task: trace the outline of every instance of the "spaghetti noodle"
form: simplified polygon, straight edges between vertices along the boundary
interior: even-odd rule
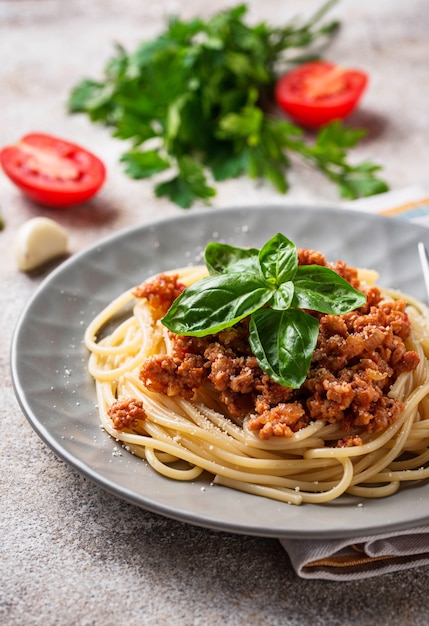
[[[154,470],[171,479],[193,481],[206,471],[213,476],[213,483],[288,503],[326,503],[346,493],[359,497],[374,498],[389,496],[397,491],[401,483],[426,479],[429,474],[429,314],[424,304],[400,292],[381,289],[383,297],[387,300],[405,299],[412,332],[406,343],[407,349],[417,352],[419,363],[413,371],[400,373],[388,393],[389,398],[401,400],[403,409],[395,421],[379,432],[359,432],[360,444],[341,447],[335,444],[349,435],[341,421],[330,423],[325,420],[313,420],[290,436],[261,439],[256,431],[248,429],[248,419],[241,425],[233,423],[209,386],[203,384],[191,399],[149,391],[139,376],[141,363],[152,356],[171,353],[170,336],[144,298],[136,299],[132,288],[109,304],[89,325],[85,334],[85,344],[90,352],[89,371],[95,381],[100,420],[103,428],[133,454],[145,459]],[[110,407],[117,401],[132,399],[136,420],[123,428],[116,428],[109,414]],[[173,271],[187,287],[207,274],[205,267],[189,267]],[[370,287],[378,277],[373,271],[359,271],[359,280]]]

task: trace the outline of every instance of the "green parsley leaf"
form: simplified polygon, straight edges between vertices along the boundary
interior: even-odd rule
[[[224,181],[230,178],[237,178],[241,175],[245,174],[248,168],[249,162],[249,157],[248,150],[244,149],[237,154],[233,154],[227,150],[218,149],[214,155],[209,159],[207,165],[211,170],[215,181],[219,182]]]
[[[206,179],[202,167],[192,159],[188,157],[182,157],[178,162],[179,174],[167,181],[156,185],[155,192],[158,197],[164,196],[168,196],[177,204],[183,208],[190,208],[196,196],[202,199],[209,199],[215,195],[215,190],[206,184]]]
[[[132,178],[138,179],[150,177],[167,169],[170,167],[169,161],[161,157],[158,152],[154,150],[142,151],[135,149],[126,153],[121,157],[121,161],[126,164],[126,173]]]

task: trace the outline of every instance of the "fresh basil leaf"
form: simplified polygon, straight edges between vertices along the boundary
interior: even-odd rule
[[[300,387],[305,380],[310,366],[313,353],[317,343],[319,323],[315,317],[297,309],[289,309],[285,311],[276,311],[263,308],[252,314],[250,324],[250,333],[249,340],[252,351],[262,369],[277,383],[295,389]]]
[[[259,273],[258,255],[259,250],[255,248],[244,248],[216,242],[211,242],[206,246],[205,253],[205,263],[210,274],[217,274],[233,272],[248,271]]]
[[[280,233],[276,233],[262,248],[259,253],[259,262],[263,276],[270,282],[277,286],[284,282],[292,280],[296,272],[298,265],[298,253],[295,244]]]
[[[269,299],[269,304],[273,309],[280,310],[285,310],[289,308],[291,304],[293,298],[294,292],[294,286],[293,281],[288,281],[288,282],[281,284],[274,292],[270,300]]]
[[[241,272],[239,273],[216,274],[203,279],[185,289],[175,301],[161,321],[170,330],[179,335],[202,336],[219,332],[224,329],[232,326],[264,305],[272,295],[272,290],[263,278]]]
[[[330,268],[316,265],[303,266],[299,266],[294,278],[294,284],[295,290],[292,302],[292,306],[303,309],[315,310],[323,313],[340,315],[360,307],[366,303],[366,296],[352,287],[349,283]]]

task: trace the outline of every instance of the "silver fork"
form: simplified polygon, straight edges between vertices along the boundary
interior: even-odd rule
[[[422,268],[423,276],[428,297],[429,299],[429,260],[427,251],[423,242],[419,241],[418,244],[418,250],[421,264]]]

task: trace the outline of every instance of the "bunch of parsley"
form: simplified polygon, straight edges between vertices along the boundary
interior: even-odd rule
[[[341,196],[349,198],[371,195],[386,190],[386,184],[375,176],[380,167],[368,161],[355,165],[348,164],[347,151],[365,135],[365,131],[347,128],[336,121],[321,130],[311,144],[302,129],[273,113],[273,88],[286,52],[310,51],[311,44],[324,40],[338,29],[338,21],[322,22],[326,13],[336,1],[330,0],[311,19],[301,24],[294,21],[281,28],[273,28],[263,22],[253,26],[245,24],[246,4],[220,12],[206,21],[199,19],[184,22],[177,18],[171,19],[165,32],[155,39],[142,44],[130,55],[118,44],[115,56],[107,63],[103,81],[84,79],[71,92],[68,103],[69,112],[85,112],[91,120],[110,127],[114,137],[129,141],[131,148],[120,157],[130,177],[138,179],[156,176],[155,195],[168,197],[182,208],[190,207],[196,199],[207,201],[216,194],[211,181],[220,181],[246,174],[252,179],[267,179],[283,194],[288,188],[287,173],[290,163],[289,153],[296,153],[319,169],[338,186]]]

